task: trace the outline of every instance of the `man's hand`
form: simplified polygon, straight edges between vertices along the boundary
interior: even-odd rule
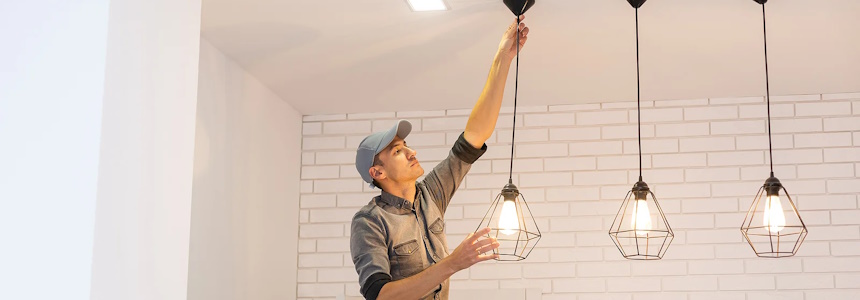
[[[497,248],[501,244],[494,238],[489,238],[479,239],[490,232],[490,228],[485,228],[475,233],[472,233],[464,239],[464,240],[451,254],[444,259],[453,273],[470,267],[479,262],[491,259],[498,258],[498,254],[483,254]]]
[[[516,41],[517,43],[517,23],[515,20],[507,29],[503,36],[499,46],[499,55],[507,59],[512,59],[516,56],[517,52]],[[522,21],[526,17],[523,15],[520,16],[519,31],[520,38],[519,41],[521,50],[527,41],[529,29]]]
[[[486,228],[468,236],[450,255],[443,259],[438,263],[433,265],[419,273],[404,279],[389,282],[382,287],[376,300],[405,299],[417,299],[427,294],[435,289],[443,282],[455,273],[459,271],[467,268],[479,262],[499,257],[495,254],[483,255],[484,252],[488,252],[499,247],[499,243],[493,238],[488,238],[479,240],[480,237],[486,235],[490,232],[490,228]]]

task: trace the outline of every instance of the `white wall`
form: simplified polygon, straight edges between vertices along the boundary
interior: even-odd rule
[[[860,117],[860,93],[773,97],[775,173],[796,200],[810,233],[795,258],[772,259],[757,258],[738,230],[750,203],[768,175],[766,154],[767,144],[764,97],[652,101],[643,102],[644,179],[657,196],[677,237],[662,261],[625,261],[606,234],[622,200],[637,179],[636,102],[526,107],[519,109],[514,181],[524,193],[544,235],[529,259],[519,263],[482,263],[453,276],[451,289],[542,288],[544,299],[689,299],[844,299],[860,299]],[[366,134],[388,128],[399,117],[413,122],[413,132],[407,140],[427,167],[444,158],[466,122],[470,110],[431,111],[305,116],[303,126],[302,185],[298,286],[298,299],[333,299],[340,294],[359,296],[359,287],[349,252],[349,223],[353,214],[379,192],[365,187],[353,166],[355,148]],[[509,107],[504,109],[495,134],[488,142],[489,150],[473,167],[446,214],[449,245],[454,246],[476,227],[492,199],[507,180],[512,115]]]
[[[54,1],[0,1],[0,154],[0,254],[0,299],[89,299],[94,217],[95,213],[104,73],[108,26],[108,0]]]
[[[0,235],[4,241],[0,250],[0,299],[295,299],[298,222],[298,204],[301,115],[207,43],[199,41],[200,1],[88,1],[31,1],[0,4],[0,75]]]
[[[188,262],[191,210],[192,177],[198,73],[201,0],[181,1],[133,1],[113,0],[110,5],[99,171],[98,194],[93,251],[91,299],[185,299],[187,294]]]
[[[299,162],[301,155],[301,114],[247,73],[233,61],[206,41],[201,40],[200,73],[196,144],[195,151],[188,299],[294,299],[296,294],[297,243],[298,235]]]

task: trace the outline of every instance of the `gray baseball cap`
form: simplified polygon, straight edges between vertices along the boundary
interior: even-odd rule
[[[370,184],[371,187],[376,187],[372,184],[373,180],[368,171],[373,165],[374,157],[384,149],[391,143],[395,136],[405,139],[411,131],[412,127],[411,123],[406,120],[399,120],[392,128],[386,131],[374,133],[364,138],[360,144],[356,152],[355,166],[364,181]]]

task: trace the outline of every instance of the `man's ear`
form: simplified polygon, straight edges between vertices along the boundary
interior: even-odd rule
[[[381,181],[381,180],[386,178],[386,176],[384,170],[378,166],[374,166],[369,169],[369,173],[372,178],[377,181]]]

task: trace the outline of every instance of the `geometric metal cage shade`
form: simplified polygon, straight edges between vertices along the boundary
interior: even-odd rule
[[[636,72],[637,102],[637,119],[639,155],[639,179],[633,187],[627,194],[613,221],[609,234],[613,242],[621,253],[626,259],[639,260],[658,260],[662,258],[674,238],[674,234],[655,196],[642,179],[642,159],[641,126],[640,93],[639,35],[638,9],[644,4],[645,0],[628,0],[628,2],[635,10]]]
[[[807,236],[808,231],[800,216],[793,200],[785,189],[774,175],[773,166],[770,102],[767,45],[767,34],[765,4],[768,0],[754,0],[762,6],[762,21],[764,52],[766,98],[767,106],[767,129],[769,146],[770,176],[759,190],[747,213],[741,228],[741,232],[758,257],[777,258],[794,256]]]
[[[541,233],[524,197],[518,190],[516,186],[509,182],[493,202],[476,230],[489,227],[491,231],[485,236],[496,238],[500,245],[492,252],[499,255],[496,261],[519,261],[527,258],[541,237]]]
[[[777,258],[794,256],[798,250],[808,233],[807,229],[797,210],[792,198],[776,178],[770,177],[759,190],[755,199],[751,205],[741,228],[743,235],[758,257]]]
[[[614,220],[609,232],[614,243],[625,258],[637,260],[656,260],[662,258],[674,238],[674,234],[655,196],[643,181],[639,181],[628,193]]]

